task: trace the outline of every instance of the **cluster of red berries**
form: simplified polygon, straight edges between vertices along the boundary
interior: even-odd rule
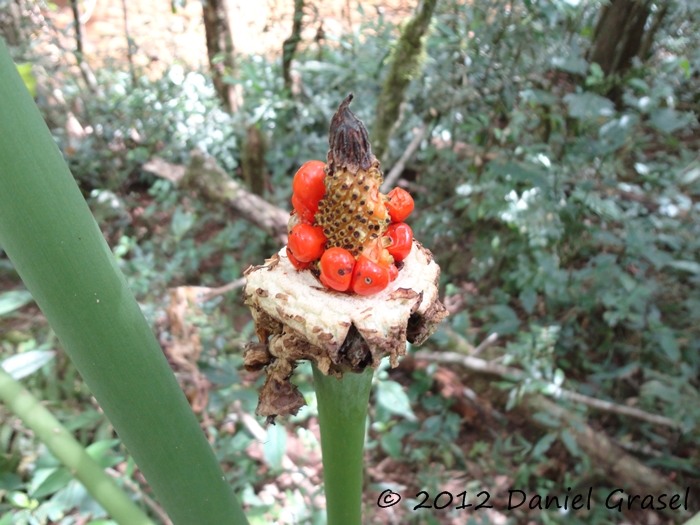
[[[328,288],[342,292],[351,291],[360,295],[372,295],[385,289],[398,275],[397,263],[403,261],[410,253],[413,239],[412,230],[404,221],[414,209],[414,202],[409,193],[398,187],[387,194],[385,204],[391,223],[381,239],[368,240],[356,259],[350,251],[337,246],[326,249],[327,239],[323,229],[317,225],[315,218],[321,200],[326,195],[324,163],[320,161],[309,161],[302,166],[294,177],[292,203],[296,216],[295,223],[289,232],[289,239],[286,253],[293,266],[299,270],[305,269],[320,259],[318,266],[320,281]]]

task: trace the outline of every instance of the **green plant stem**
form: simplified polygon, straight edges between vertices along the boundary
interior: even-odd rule
[[[80,481],[97,502],[110,514],[111,518],[121,525],[153,525],[152,521],[132,502],[113,480],[73,437],[61,423],[29,392],[0,367],[0,400],[21,419],[23,424],[32,431],[48,448],[56,458],[69,468],[73,476]]]
[[[4,44],[0,39],[0,222],[0,243],[80,373],[144,475],[165,510],[176,525],[239,525],[247,522],[226,478],[137,303],[35,104],[16,69]]]
[[[362,374],[346,373],[341,380],[323,375],[314,365],[313,372],[318,405],[327,513],[327,525],[361,525],[363,473],[363,458],[365,429],[370,390],[374,369],[369,369]]]
[[[691,519],[684,523],[684,525],[700,525],[700,513],[699,513],[695,515],[691,518]]]

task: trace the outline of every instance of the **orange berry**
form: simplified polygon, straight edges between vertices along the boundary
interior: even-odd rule
[[[325,164],[321,161],[314,160],[305,163],[297,172],[294,177],[293,184],[293,192],[297,199],[302,204],[310,211],[313,216],[318,210],[318,204],[325,194],[326,190],[324,183],[325,173]]]
[[[315,227],[305,223],[301,223],[293,227],[289,235],[288,244],[289,249],[300,262],[310,262],[319,258],[324,252],[327,240],[321,227]]]
[[[358,259],[355,265],[351,285],[352,291],[360,295],[366,296],[375,294],[385,289],[390,281],[390,274],[388,268],[375,263],[362,254]]]
[[[400,222],[391,224],[388,228],[386,234],[391,239],[391,243],[387,248],[388,252],[392,255],[395,261],[399,262],[404,260],[409,254],[412,248],[413,242],[413,236],[411,228],[405,223]]]
[[[310,262],[302,262],[298,260],[290,250],[288,246],[286,249],[286,253],[289,260],[294,267],[298,270],[302,270],[307,268],[310,264]]]
[[[348,290],[350,286],[353,274],[353,270],[355,265],[355,260],[351,253],[343,248],[334,247],[325,251],[322,256],[320,262],[320,270],[321,268],[320,280],[326,287],[343,292]]]
[[[410,194],[401,188],[396,187],[387,194],[388,199],[387,206],[392,222],[402,222],[407,218],[414,209],[414,201]]]

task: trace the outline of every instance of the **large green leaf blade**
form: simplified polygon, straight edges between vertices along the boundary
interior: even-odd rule
[[[4,44],[0,42],[0,204],[0,243],[88,385],[175,524],[217,525],[247,523],[244,515],[159,346],[137,304],[55,143],[14,65]]]

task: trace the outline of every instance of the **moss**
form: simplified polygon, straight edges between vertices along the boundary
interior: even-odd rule
[[[375,121],[373,127],[373,147],[375,155],[383,162],[385,158],[392,129],[399,117],[400,107],[403,102],[406,90],[412,78],[418,70],[423,52],[423,39],[428,29],[437,0],[425,0],[416,14],[406,25],[396,45],[391,62],[390,69],[378,99]]]

